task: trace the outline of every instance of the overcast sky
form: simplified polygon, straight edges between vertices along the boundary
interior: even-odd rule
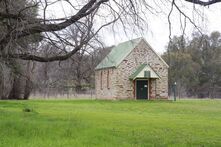
[[[167,44],[169,40],[169,25],[168,21],[167,16],[163,15],[153,16],[148,20],[151,23],[148,23],[149,27],[142,37],[144,37],[155,50],[159,53],[163,53]],[[201,28],[203,33],[207,33],[208,34],[212,32],[213,31],[220,31],[221,33],[221,6],[220,4],[216,4],[212,6],[208,7],[202,7],[200,8],[201,12],[204,17],[205,18],[196,17],[198,16],[192,14],[192,9],[193,5],[191,4],[187,4],[189,9],[185,9],[187,13],[192,19],[194,18],[196,24]],[[182,34],[182,30],[180,28],[180,19],[179,21],[180,14],[176,11],[174,11],[172,17],[171,15],[172,31],[172,36],[175,35],[180,35]],[[112,35],[110,31],[110,35],[105,37],[105,41],[108,45],[117,44],[120,42],[128,40],[128,36],[126,36],[122,33]],[[187,20],[187,27],[185,33],[186,36],[190,38],[192,33],[192,32],[197,31],[196,30],[192,24]],[[141,37],[138,35],[134,35],[132,38]]]
[[[160,13],[156,15],[148,15],[148,21],[147,19],[148,27],[143,33],[143,35],[131,32],[128,33],[128,36],[125,35],[123,30],[118,30],[114,33],[110,30],[104,30],[100,32],[100,37],[101,35],[102,39],[107,46],[116,45],[121,42],[131,39],[139,37],[144,37],[155,50],[159,53],[163,53],[167,44],[169,40],[169,25],[168,21],[167,16],[169,12],[170,8],[166,8],[162,11],[165,13]],[[183,1],[184,7],[181,3],[180,5],[182,9],[190,18],[194,20],[197,25],[203,29],[201,30],[205,33],[211,33],[211,32],[216,30],[221,32],[221,4],[215,4],[208,7],[195,7],[200,10],[200,15],[204,17],[202,18],[195,14],[197,13],[193,13],[193,5],[189,3]],[[180,22],[180,15],[178,11],[174,10],[171,16],[172,30],[172,36],[175,35],[181,35],[182,33]],[[66,15],[70,14],[70,9],[72,8],[68,8],[68,6],[63,3],[59,3],[59,6],[56,6],[52,7],[48,10],[53,16],[62,17]],[[187,25],[186,29],[185,34],[190,37],[192,32],[195,30],[192,24],[187,20]],[[184,20],[183,17],[182,20]]]

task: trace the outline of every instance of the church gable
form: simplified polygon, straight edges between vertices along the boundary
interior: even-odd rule
[[[138,66],[142,64],[149,64],[152,68],[152,64],[154,66],[161,66],[163,68],[167,68],[169,67],[167,63],[163,60],[159,54],[157,54],[155,50],[147,43],[145,39],[141,39],[135,48],[133,48],[121,62],[118,66],[119,68],[121,64],[128,64],[128,67],[132,67],[129,65],[133,64],[130,62],[135,62],[136,66]]]

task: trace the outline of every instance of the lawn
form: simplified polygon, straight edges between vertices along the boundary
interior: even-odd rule
[[[221,146],[221,100],[181,100],[176,102],[168,101],[115,101],[93,100],[30,100],[28,101],[0,101],[0,146],[7,147],[43,147],[90,146],[147,146],[204,146]],[[27,112],[29,110],[32,112]]]

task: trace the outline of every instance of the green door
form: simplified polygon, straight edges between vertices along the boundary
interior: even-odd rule
[[[148,80],[136,80],[136,98],[139,99],[148,99]]]

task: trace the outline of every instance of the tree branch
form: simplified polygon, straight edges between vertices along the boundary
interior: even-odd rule
[[[185,1],[196,4],[204,6],[208,6],[216,3],[221,2],[221,0],[208,0],[207,2],[200,0],[185,0]]]
[[[0,57],[7,58],[12,58],[25,60],[29,60],[41,62],[49,62],[58,61],[62,61],[67,59],[73,55],[78,51],[80,50],[83,45],[82,43],[81,45],[80,45],[76,47],[70,52],[64,55],[57,56],[47,57],[42,57],[35,55],[27,54],[23,53],[25,54],[7,54],[7,56],[3,56],[3,55]]]
[[[29,25],[24,28],[17,28],[17,30],[12,33],[7,34],[1,41],[0,39],[0,44],[7,44],[10,38],[15,39],[21,38],[26,36],[38,33],[47,32],[58,31],[63,29],[73,24],[82,18],[90,14],[100,6],[101,4],[106,2],[110,0],[101,0],[97,2],[97,0],[90,0],[87,4],[82,7],[77,13],[65,21],[57,24],[35,24]]]

